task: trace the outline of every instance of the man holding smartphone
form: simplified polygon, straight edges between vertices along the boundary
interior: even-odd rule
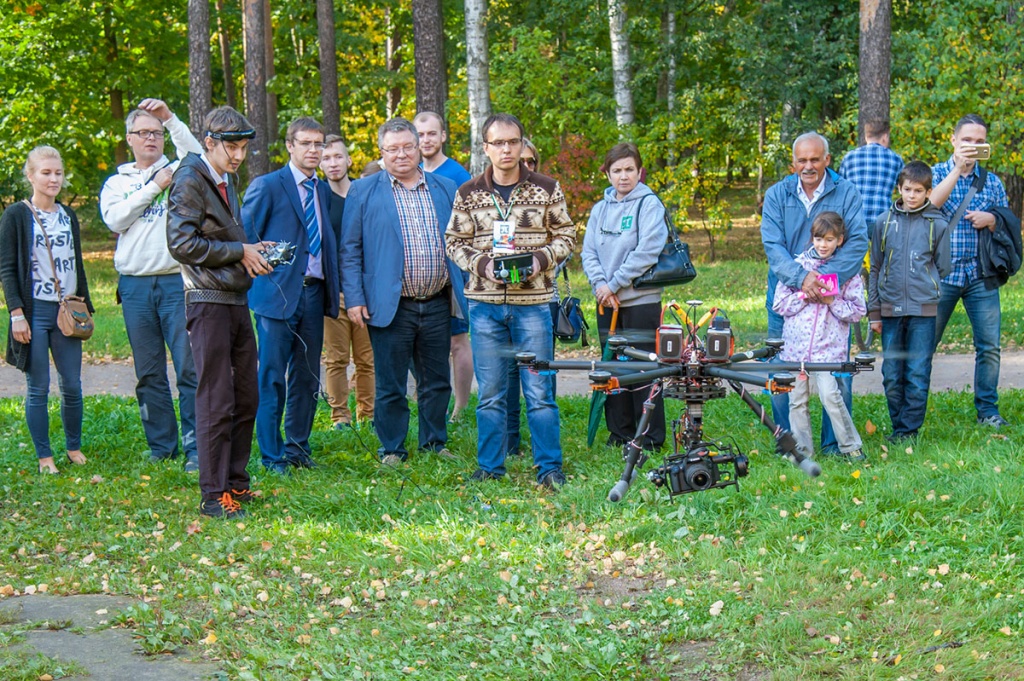
[[[958,301],[962,300],[971,325],[976,354],[974,382],[975,403],[978,424],[996,428],[1009,424],[998,411],[998,384],[1000,364],[1000,333],[1001,315],[999,289],[982,278],[979,263],[979,231],[984,229],[995,230],[996,218],[990,209],[1008,206],[1008,199],[1002,183],[997,176],[981,168],[977,161],[989,158],[990,148],[987,142],[988,126],[980,116],[970,113],[958,121],[951,139],[953,154],[948,160],[933,167],[934,185],[930,199],[950,220],[971,191],[973,184],[978,186],[956,225],[950,223],[952,271],[942,280],[936,320],[936,342],[940,343],[945,328]]]

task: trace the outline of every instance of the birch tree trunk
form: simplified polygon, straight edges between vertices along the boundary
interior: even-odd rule
[[[317,15],[320,73],[321,97],[323,124],[328,134],[341,134],[339,92],[338,86],[334,7],[333,0],[317,0]]]
[[[475,176],[481,174],[486,166],[487,161],[483,151],[482,125],[491,112],[489,84],[489,60],[486,22],[487,0],[465,0],[465,11],[467,58],[467,84],[469,104],[471,139],[471,150],[470,173]]]
[[[388,71],[399,72],[402,63],[399,49],[402,43],[401,31],[394,19],[390,8],[387,13],[388,36],[386,42],[386,66]],[[388,89],[387,94],[386,110],[388,119],[394,118],[397,114],[400,105],[402,93],[401,86],[397,84]]]
[[[247,116],[256,133],[256,138],[250,141],[247,165],[249,179],[254,178],[269,172],[267,112],[266,67],[264,43],[265,34],[264,25],[264,0],[243,0],[245,72],[245,92]]]
[[[892,0],[860,0],[859,85],[859,104],[858,127],[859,144],[865,144],[864,129],[866,121],[877,121],[888,122],[890,118],[891,17],[892,13]]]
[[[635,116],[632,94],[630,88],[630,54],[625,4],[625,0],[608,0],[609,27],[610,31],[614,93],[616,104],[616,120],[619,127],[624,128],[633,124]]]
[[[189,123],[192,131],[200,131],[205,117],[212,107],[212,85],[210,43],[210,23],[209,0],[189,0],[188,5],[189,78]]]
[[[441,0],[412,0],[416,94],[417,111],[432,111],[444,116],[447,98],[447,73],[445,57],[443,16]]]

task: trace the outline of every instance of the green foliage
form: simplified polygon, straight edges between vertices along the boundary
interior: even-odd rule
[[[1024,122],[1019,114],[1024,106],[1024,50],[1020,38],[1023,19],[1019,3],[966,0],[944,6],[941,12],[928,12],[918,15],[907,9],[910,27],[894,38],[893,52],[894,58],[892,99],[894,139],[905,159],[921,158],[930,163],[947,159],[951,153],[950,139],[956,120],[966,113],[979,113],[990,125],[989,137],[994,146],[992,160],[986,165],[996,172],[1017,175],[1024,175]],[[913,116],[898,115],[904,111],[913,112]]]
[[[124,136],[124,121],[112,119],[111,97],[121,97],[127,114],[133,104],[148,96],[161,96],[187,118],[187,77],[183,78],[186,57],[185,0],[154,4],[127,0],[109,2],[24,3],[7,1],[0,12],[0,58],[3,71],[0,90],[0,152],[0,198],[5,202],[25,195],[21,169],[28,151],[40,144],[49,144],[62,152],[69,182],[64,199],[96,196],[104,178],[112,172],[116,149]]]

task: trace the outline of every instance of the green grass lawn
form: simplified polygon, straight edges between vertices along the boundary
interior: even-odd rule
[[[923,438],[909,451],[883,448],[882,428],[870,435],[867,422],[888,425],[883,397],[857,397],[855,413],[871,461],[860,466],[825,458],[821,478],[811,479],[773,455],[771,439],[736,398],[709,404],[707,435],[733,438],[751,457],[751,472],[738,488],[669,498],[642,479],[619,505],[604,500],[622,465],[618,453],[603,447],[585,449],[586,399],[560,399],[568,487],[555,496],[534,486],[529,458],[513,460],[506,481],[475,484],[463,482],[474,468],[476,432],[472,416],[453,430],[450,441],[460,463],[416,458],[398,470],[376,465],[372,432],[332,432],[322,404],[313,442],[321,468],[288,478],[264,476],[254,458],[254,488],[263,493],[244,522],[199,521],[197,481],[170,464],[149,464],[138,455],[146,446],[133,399],[87,398],[84,449],[91,462],[52,478],[37,476],[19,399],[0,400],[0,468],[3,472],[0,592],[119,593],[146,599],[117,623],[137,628],[142,646],[153,655],[191,642],[235,679],[928,679],[1024,679],[1020,646],[1024,620],[1024,489],[1019,482],[1022,425],[998,433],[975,426],[969,393],[943,393],[933,397]],[[47,669],[44,660],[28,664],[5,647],[21,638],[16,628],[0,626],[0,678],[30,681]],[[1003,392],[1002,411],[1013,424],[1024,423],[1021,391]]]
[[[704,310],[716,304],[729,314],[737,341],[737,348],[762,341],[766,337],[767,325],[764,303],[767,265],[763,259],[749,260],[723,260],[711,263],[697,262],[698,278],[688,285],[667,289],[662,299],[683,302],[696,298],[705,301]],[[128,359],[131,355],[121,311],[115,300],[117,274],[113,268],[111,251],[95,250],[87,255],[86,266],[95,309],[96,333],[84,346],[87,361],[96,362]],[[1002,343],[1004,348],[1017,349],[1024,341],[1024,288],[1018,276],[1001,289],[1002,311]],[[970,326],[961,305],[950,321],[940,348],[941,352],[972,352]],[[571,266],[571,284],[574,295],[580,297],[596,339],[595,300],[576,256]],[[744,253],[749,253],[750,234],[735,234],[737,248]],[[0,347],[6,347],[7,324],[0,325]],[[89,242],[97,249],[104,244],[100,241]],[[749,232],[756,236],[757,230],[735,230],[735,232]],[[590,354],[599,356],[599,350],[592,348]],[[574,348],[560,346],[567,352]],[[722,248],[728,252],[728,244]]]

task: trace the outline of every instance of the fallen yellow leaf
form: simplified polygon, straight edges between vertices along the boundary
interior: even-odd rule
[[[214,632],[211,631],[204,639],[202,639],[201,643],[209,645],[215,643],[218,639]]]
[[[1007,636],[1008,636],[1012,635],[1012,631],[1010,627],[1009,626],[1005,626],[997,630],[1001,633]]]
[[[869,418],[865,424],[865,430],[868,435],[873,435],[877,430],[877,428]]]
[[[859,470],[855,470],[851,473],[851,477],[858,480],[861,474],[861,471],[858,469]]]

